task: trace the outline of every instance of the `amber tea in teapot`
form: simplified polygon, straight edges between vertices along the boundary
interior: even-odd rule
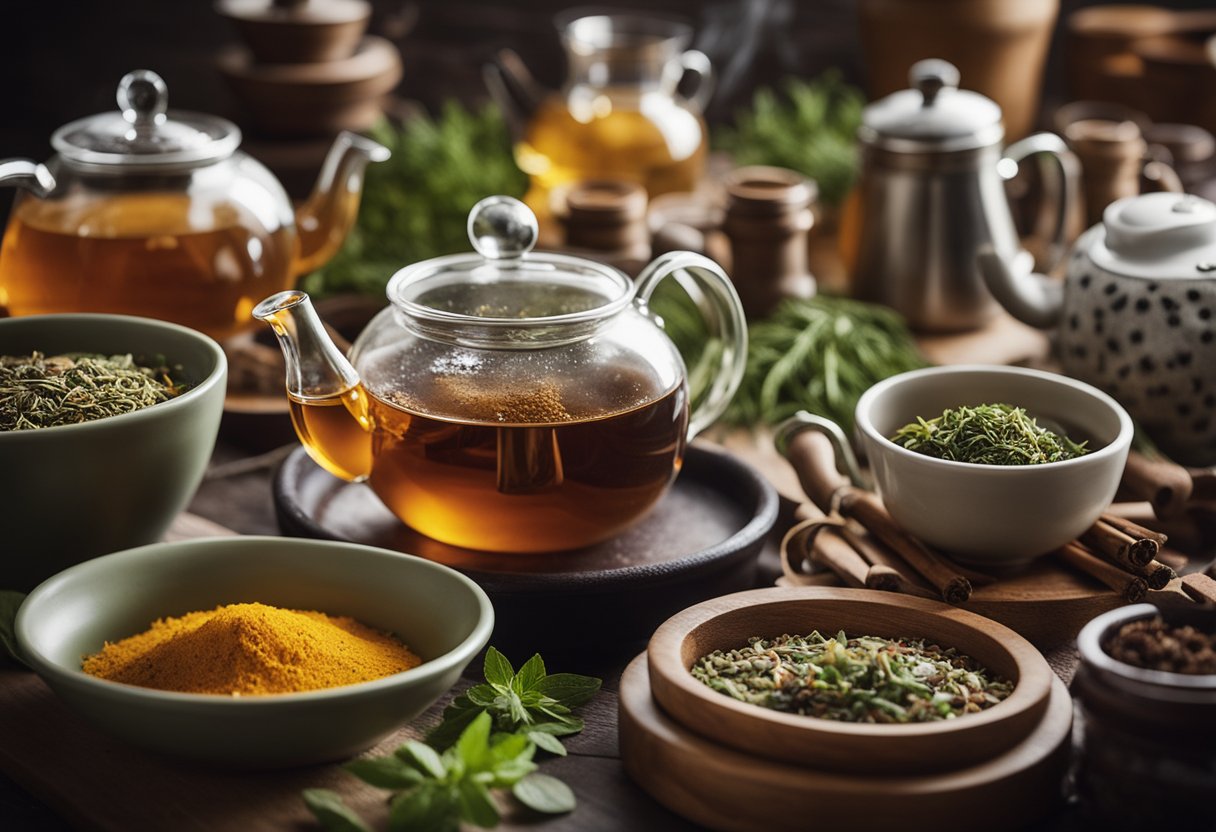
[[[250,221],[235,204],[222,204],[200,218],[185,194],[114,195],[101,204],[91,200],[21,201],[14,212],[0,250],[0,303],[14,315],[44,314],[64,311],[89,312],[114,311],[179,322],[221,338],[248,324],[253,304],[270,289],[278,289],[290,270],[291,232],[281,227],[271,232]]]
[[[536,90],[522,65],[504,61],[490,67],[491,88],[502,106],[527,125],[515,148],[518,167],[530,175],[532,185],[526,200],[536,212],[549,213],[551,195],[562,186],[593,179],[627,180],[643,185],[651,197],[668,192],[693,190],[703,173],[707,154],[707,129],[701,113],[713,89],[710,60],[700,51],[685,49],[693,35],[689,25],[670,19],[631,14],[574,15],[558,20],[568,65],[568,78],[561,91],[521,103],[510,94],[512,89]],[[686,72],[697,75],[698,84],[690,99],[680,96],[676,89]]]
[[[364,137],[343,132],[332,145],[312,196],[295,212],[281,185],[267,169],[239,149],[241,132],[228,121],[204,114],[167,110],[167,87],[153,71],[136,70],[119,81],[117,110],[80,119],[57,129],[50,140],[57,153],[46,165],[20,159],[0,160],[0,183],[21,187],[0,250],[0,304],[12,315],[72,312],[99,312],[140,315],[180,323],[221,338],[248,325],[255,299],[290,286],[296,277],[325,263],[339,248],[356,215],[366,163],[386,159],[389,151]]]
[[[536,219],[518,200],[492,196],[475,207],[468,226],[478,255],[452,255],[401,269],[388,284],[389,306],[373,320],[355,342],[348,361],[328,338],[306,295],[288,290],[260,302],[252,314],[272,326],[287,356],[288,394],[298,435],[315,462],[346,480],[365,481],[395,515],[421,533],[451,545],[499,552],[544,552],[579,548],[610,538],[634,523],[661,498],[680,469],[687,440],[721,414],[741,379],[746,346],[746,327],[738,297],[725,274],[711,260],[686,252],[668,253],[643,270],[636,283],[611,267],[562,254],[527,254],[536,237]],[[675,273],[699,286],[710,329],[722,340],[721,367],[703,400],[692,409],[681,355],[648,311],[647,302],[658,282]]]

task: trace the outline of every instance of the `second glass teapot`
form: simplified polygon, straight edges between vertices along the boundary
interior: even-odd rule
[[[140,69],[123,77],[117,91],[119,110],[74,121],[58,129],[50,139],[57,153],[46,165],[20,159],[0,160],[0,183],[25,189],[16,201],[0,250],[0,304],[14,315],[62,312],[99,312],[133,314],[181,323],[220,338],[248,326],[250,310],[259,296],[291,286],[296,277],[323,265],[338,250],[357,215],[366,163],[388,159],[388,149],[364,137],[343,132],[331,148],[311,197],[296,212],[281,185],[265,167],[239,149],[242,134],[234,124],[211,115],[167,110],[167,86],[155,72]]]
[[[650,264],[635,282],[611,267],[571,256],[529,252],[537,236],[536,219],[521,202],[507,197],[489,197],[473,208],[468,231],[478,253],[442,257],[405,267],[388,284],[389,305],[363,330],[346,359],[330,340],[304,292],[287,291],[263,300],[252,313],[272,326],[287,358],[287,389],[296,432],[314,460],[335,475],[351,481],[366,480],[383,503],[408,525],[438,541],[467,548],[501,552],[544,552],[582,547],[610,538],[641,517],[664,494],[680,468],[687,440],[719,417],[742,379],[746,352],[746,326],[738,297],[727,275],[712,261],[690,252],[669,253]],[[661,280],[673,275],[698,296],[711,329],[723,342],[721,369],[704,399],[690,412],[686,370],[678,351],[649,312],[646,303]]]
[[[508,116],[517,135],[516,158],[519,167],[530,175],[532,186],[525,202],[543,216],[554,210],[551,199],[564,185],[592,179],[623,179],[643,185],[651,197],[668,192],[693,190],[703,174],[708,148],[708,135],[702,112],[712,92],[713,78],[709,59],[702,52],[686,48],[692,38],[692,27],[677,20],[638,14],[588,14],[578,11],[557,20],[567,59],[567,79],[559,92],[542,92],[515,53],[506,52],[485,70],[492,94]],[[690,73],[697,77],[696,88],[687,99],[676,92],[683,77]]]

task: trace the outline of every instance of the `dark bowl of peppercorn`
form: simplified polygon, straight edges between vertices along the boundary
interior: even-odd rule
[[[0,319],[0,588],[26,591],[63,569],[99,555],[158,541],[190,500],[203,476],[217,436],[226,386],[227,366],[222,348],[208,336],[183,326],[142,317],[102,314],[56,314]]]
[[[1149,603],[1116,609],[1092,620],[1077,637],[1081,663],[1071,688],[1079,704],[1082,739],[1077,774],[1077,789],[1089,818],[1111,829],[1216,829],[1216,705],[1216,610],[1204,607],[1159,609]]]

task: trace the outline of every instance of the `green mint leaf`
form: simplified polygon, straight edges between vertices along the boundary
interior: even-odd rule
[[[481,684],[472,687],[467,690],[463,697],[473,706],[486,707],[490,707],[495,704],[495,700],[498,694],[495,688],[487,684]]]
[[[515,675],[512,681],[512,689],[518,694],[523,694],[534,689],[540,681],[546,677],[546,669],[542,657],[537,653],[532,656],[520,669]]]
[[[584,725],[582,720],[576,717],[568,717],[566,722],[550,721],[539,722],[528,728],[529,732],[541,732],[551,734],[555,736],[565,736],[578,733],[583,729]]]
[[[515,727],[527,725],[533,721],[528,711],[523,705],[518,695],[512,692],[508,698],[508,711],[509,717]]]
[[[303,799],[308,808],[327,832],[371,832],[370,828],[345,804],[337,793],[327,789],[305,789],[302,793]]]
[[[500,813],[485,785],[481,783],[469,780],[460,782],[458,789],[458,802],[461,818],[469,823],[482,828],[492,828],[498,825],[500,818]]]
[[[514,734],[499,734],[492,738],[490,749],[491,757],[495,763],[511,760],[524,755],[527,751],[530,738],[521,732]]]
[[[562,705],[570,708],[585,704],[601,689],[602,679],[567,673],[559,673],[547,676],[534,686],[537,691],[552,698]]]
[[[491,765],[489,742],[491,727],[491,716],[487,713],[482,711],[461,734],[454,747],[455,752],[462,760],[467,770],[476,771],[483,770]]]
[[[395,790],[407,789],[417,785],[423,780],[425,775],[419,770],[395,755],[381,757],[356,759],[343,766],[347,771],[370,785],[380,788]]]
[[[537,766],[530,758],[530,754],[526,756],[522,756],[495,765],[491,773],[493,778],[486,784],[493,787],[509,787],[536,770]],[[529,744],[529,749],[535,749],[533,745]]]
[[[410,791],[400,793],[390,802],[389,827],[392,832],[459,832],[460,820],[460,810],[451,787],[437,784],[424,784]]]
[[[535,744],[538,748],[558,756],[566,756],[567,752],[564,746],[561,742],[554,734],[542,731],[534,731],[527,732],[527,738]]]
[[[471,706],[467,708],[461,708],[450,706],[445,709],[442,722],[427,735],[426,742],[434,748],[441,751],[447,749],[456,741],[467,726],[479,715],[485,712],[485,708],[477,706]]]
[[[15,621],[18,609],[26,597],[24,593],[13,591],[0,591],[0,658],[6,657],[18,663],[24,664],[18,653],[15,632]]]
[[[415,741],[409,741],[395,750],[395,756],[431,778],[438,780],[443,778],[447,772],[444,763],[437,752],[429,746],[421,742]]]
[[[486,681],[493,685],[499,685],[509,688],[515,673],[509,661],[497,650],[492,646],[488,648],[484,663],[483,672]]]
[[[572,811],[576,806],[576,799],[574,793],[564,782],[548,775],[533,773],[518,781],[512,788],[513,795],[526,806],[536,811],[548,814],[558,814]]]

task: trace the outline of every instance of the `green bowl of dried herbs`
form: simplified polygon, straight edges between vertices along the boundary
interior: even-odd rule
[[[1015,567],[1066,544],[1087,529],[1111,503],[1121,478],[1134,430],[1130,416],[1114,399],[1093,387],[1066,376],[1023,368],[979,365],[927,368],[897,375],[876,384],[860,397],[856,411],[856,426],[886,508],[902,527],[922,540],[980,567]]]
[[[227,362],[219,344],[203,334],[181,326],[145,318],[97,314],[67,314],[0,319],[0,459],[8,476],[0,477],[0,588],[26,590],[65,568],[95,556],[159,540],[197,488],[211,454],[218,430],[226,386]]]

